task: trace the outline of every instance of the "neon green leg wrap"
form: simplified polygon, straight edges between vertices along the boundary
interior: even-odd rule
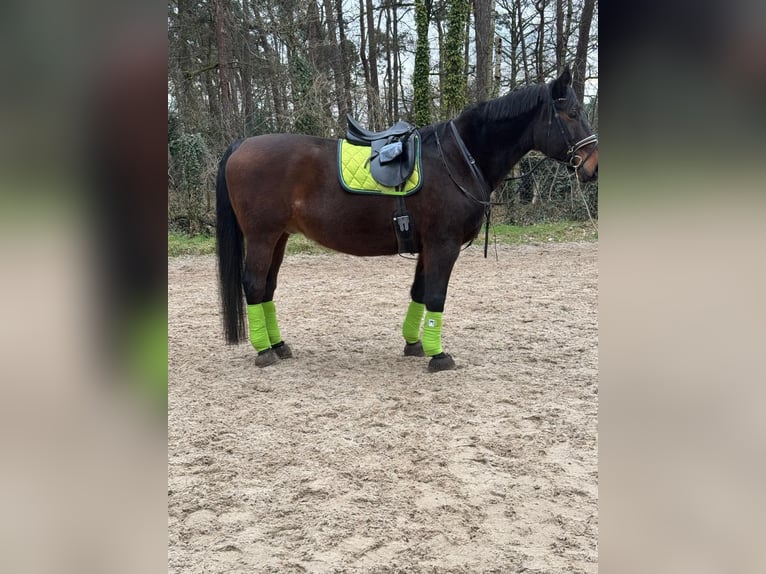
[[[442,313],[438,312],[426,311],[423,332],[423,349],[426,356],[432,356],[437,355],[443,352],[441,341]]]
[[[259,352],[270,348],[271,345],[267,328],[263,304],[258,304],[254,305],[247,305],[249,325],[250,341],[253,347]]]
[[[266,302],[263,302],[262,304],[269,341],[272,346],[282,342],[282,339],[278,324],[275,305],[273,301]]]
[[[411,301],[409,305],[402,329],[402,333],[407,343],[413,344],[420,340],[420,331],[424,313],[425,311],[425,304]]]

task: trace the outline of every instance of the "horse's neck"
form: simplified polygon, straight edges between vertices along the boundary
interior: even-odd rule
[[[516,122],[510,122],[506,125],[485,125],[481,130],[460,130],[460,124],[456,122],[461,134],[465,131],[464,141],[474,157],[490,187],[494,189],[527,152],[531,151],[534,146],[533,139],[532,122],[520,120]]]

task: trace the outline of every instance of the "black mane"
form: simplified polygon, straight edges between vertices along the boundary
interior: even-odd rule
[[[460,120],[465,120],[470,123],[475,121],[482,122],[494,122],[512,119],[535,109],[543,102],[551,100],[549,86],[545,84],[522,87],[496,99],[477,103],[467,107],[459,116]]]

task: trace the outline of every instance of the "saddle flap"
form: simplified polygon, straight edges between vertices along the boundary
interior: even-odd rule
[[[398,187],[404,184],[412,173],[415,166],[416,147],[419,143],[419,138],[409,138],[404,142],[400,141],[378,140],[372,142],[370,160],[370,171],[374,179],[382,185],[389,187]]]

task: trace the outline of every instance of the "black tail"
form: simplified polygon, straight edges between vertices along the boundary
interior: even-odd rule
[[[225,170],[228,159],[239,146],[242,141],[237,141],[228,148],[220,161],[216,187],[216,227],[219,285],[223,316],[223,325],[226,342],[230,344],[236,344],[246,339],[245,309],[242,283],[244,259],[243,246],[243,236],[230,201],[225,174]]]

